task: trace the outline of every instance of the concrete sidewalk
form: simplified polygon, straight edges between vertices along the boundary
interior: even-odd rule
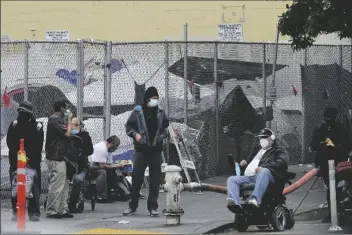
[[[90,204],[86,203],[84,213],[80,214],[76,214],[74,219],[46,219],[44,211],[40,222],[27,222],[27,230],[32,232],[49,234],[60,233],[65,234],[69,233],[99,234],[97,233],[123,234],[130,233],[141,234],[154,233],[156,232],[174,234],[172,233],[187,234],[192,233],[201,234],[233,221],[234,215],[226,209],[226,204],[225,195],[209,192],[205,192],[201,195],[195,195],[189,192],[183,192],[181,196],[181,203],[185,213],[181,218],[181,225],[177,226],[165,226],[166,220],[161,211],[166,208],[165,203],[165,193],[160,193],[159,206],[160,217],[156,218],[149,217],[146,207],[146,200],[141,200],[138,214],[134,216],[123,217],[122,213],[128,206],[127,202],[118,202],[110,204],[97,204],[94,212],[90,211]],[[323,186],[319,180],[298,211],[300,213],[317,209],[320,204],[324,203],[325,199],[325,192]],[[289,208],[295,209],[302,199],[313,182],[312,180],[298,190],[287,197],[287,203]],[[12,212],[1,212],[1,233],[12,232],[16,232],[16,223],[11,221]],[[203,182],[224,186],[228,176],[210,178]],[[298,178],[311,168],[304,166],[290,167],[290,171],[296,172]],[[148,192],[144,191],[145,195]]]

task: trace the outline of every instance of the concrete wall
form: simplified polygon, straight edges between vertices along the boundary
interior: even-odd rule
[[[45,31],[50,30],[69,30],[71,41],[80,38],[89,38],[118,41],[136,41],[183,40],[183,26],[186,21],[189,25],[189,40],[217,40],[217,24],[230,23],[243,23],[243,33],[245,41],[274,41],[278,17],[285,9],[285,5],[292,1],[207,1],[201,2],[195,1],[121,1],[14,1],[1,1],[1,37],[7,36],[12,40],[45,40]]]

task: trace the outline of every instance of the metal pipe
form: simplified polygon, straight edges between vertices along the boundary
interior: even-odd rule
[[[329,231],[339,231],[343,230],[338,226],[337,209],[336,194],[336,189],[335,170],[335,165],[334,160],[330,160],[328,161],[329,167],[329,179],[330,199],[330,206],[331,222],[331,226],[329,229]]]
[[[263,58],[262,67],[263,85],[263,117],[265,125],[266,127],[266,99],[267,101],[266,95],[267,91],[266,93],[266,45],[267,44],[263,43]]]
[[[165,59],[164,57],[165,63],[165,91],[166,113],[169,117],[170,113],[170,109],[169,92],[169,52],[169,46],[168,42],[165,42],[164,48],[165,52]],[[166,163],[169,163],[170,155],[169,142],[170,144],[170,140],[169,136],[166,140],[167,144],[166,145]]]
[[[219,84],[218,77],[218,44],[219,43],[215,42],[214,49],[214,75],[215,93],[215,107],[216,135],[216,157],[218,162],[216,163],[219,163],[220,159],[219,140],[220,133],[219,120],[219,89],[218,82]]]
[[[187,68],[188,60],[188,47],[187,43],[188,39],[188,25],[187,22],[184,26],[184,42],[185,40],[184,47],[184,123],[186,126],[188,122],[187,118],[188,114],[188,66]]]
[[[85,78],[84,69],[84,44],[83,40],[77,40],[77,69],[78,73],[77,84],[77,117],[81,120],[83,120],[83,109],[84,91],[84,76]]]
[[[24,101],[29,101],[29,96],[28,92],[29,84],[28,86],[29,80],[28,82],[29,78],[29,43],[27,40],[24,44]]]
[[[105,139],[106,139],[110,136],[111,124],[111,89],[112,83],[111,74],[111,70],[112,50],[112,43],[113,42],[109,41],[106,44],[106,49],[105,60],[104,65],[105,65],[104,69],[106,76],[106,82],[105,91],[106,95],[105,104],[105,116],[104,123],[105,127],[104,131],[105,135]]]
[[[270,95],[271,104],[271,108],[273,109],[273,105],[275,100],[276,100],[276,89],[275,85],[276,73],[276,68],[278,52],[279,43],[278,45],[279,38],[279,34],[278,25],[277,23],[276,30],[276,38],[275,42],[276,42],[275,50],[273,63],[272,74],[272,83]],[[269,128],[272,128],[271,123],[272,125],[272,121],[270,121],[269,124]]]

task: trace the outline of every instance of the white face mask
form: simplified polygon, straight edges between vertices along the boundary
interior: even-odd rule
[[[150,101],[148,103],[148,107],[157,107],[158,105],[158,99],[150,99]]]
[[[263,149],[267,148],[269,145],[269,140],[267,139],[260,139],[260,144]]]

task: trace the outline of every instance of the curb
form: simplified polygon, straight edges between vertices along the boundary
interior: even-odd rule
[[[234,228],[234,222],[230,223],[228,223],[212,229],[203,233],[204,234],[216,234],[220,232],[225,231],[225,230]]]

